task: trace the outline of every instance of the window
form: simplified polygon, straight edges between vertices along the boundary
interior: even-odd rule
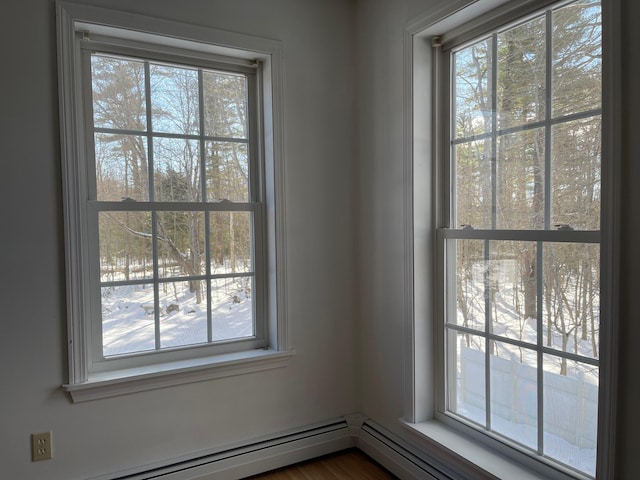
[[[500,452],[543,478],[613,478],[607,451],[612,434],[613,349],[615,342],[615,209],[616,197],[615,96],[610,91],[615,64],[612,28],[615,7],[595,0],[572,1],[499,1],[465,7],[442,7],[408,27],[407,43],[412,53],[408,86],[413,94],[408,123],[413,129],[406,157],[413,184],[406,201],[411,239],[407,284],[413,287],[407,319],[411,332],[407,424],[420,432],[456,451],[454,436],[439,433],[443,426],[478,445]],[[435,346],[436,358],[432,371],[427,353]],[[434,311],[433,338],[429,334]]]
[[[218,37],[229,45],[225,34],[209,30],[176,36],[185,26],[117,14],[97,9],[59,4],[61,67],[63,133],[70,325],[70,393],[78,395],[87,385],[104,387],[104,382],[128,380],[215,367],[214,377],[229,364],[238,372],[237,362],[254,358],[263,367],[286,348],[286,333],[277,304],[277,277],[268,273],[276,268],[276,218],[273,205],[282,198],[281,184],[276,185],[279,163],[275,153],[274,136],[265,136],[265,129],[274,127],[272,66],[275,52],[264,54],[264,41],[235,37],[239,48],[219,47],[208,42]],[[250,51],[245,45],[260,43],[260,51]],[[197,41],[203,33],[208,41]]]
[[[451,181],[448,198],[448,226],[439,230],[443,244],[445,267],[445,413],[510,442],[524,450],[595,477],[599,370],[601,93],[601,15],[599,1],[583,0],[548,9],[530,18],[449,50],[451,105],[449,169]]]

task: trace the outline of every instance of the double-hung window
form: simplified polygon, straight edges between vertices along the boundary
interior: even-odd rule
[[[86,102],[89,192],[86,206],[88,229],[92,259],[98,259],[97,272],[101,310],[95,316],[94,354],[97,359],[190,346],[249,339],[255,347],[264,346],[264,317],[262,311],[264,275],[262,248],[263,207],[260,198],[256,89],[258,66],[198,66],[157,59],[135,49],[102,47],[90,39],[81,41],[85,80],[91,87],[91,101]]]
[[[192,369],[247,360],[265,351],[281,349],[275,301],[275,185],[277,169],[274,154],[273,78],[266,77],[273,63],[272,55],[240,48],[221,47],[197,40],[204,34],[194,28],[193,37],[184,35],[185,26],[137,18],[138,31],[130,29],[137,17],[121,15],[123,26],[108,26],[119,13],[60,4],[62,106],[70,323],[70,389],[72,393],[86,385]],[[252,39],[229,36],[244,47]],[[207,30],[203,38],[211,39],[223,33]],[[162,34],[147,30],[156,23]],[[267,123],[272,137],[264,135]],[[95,24],[85,20],[94,16]]]
[[[443,342],[439,407],[442,418],[465,425],[573,477],[595,477],[596,463],[600,368],[601,242],[602,157],[602,35],[601,6],[598,0],[560,2],[516,19],[511,12],[509,22],[434,39],[439,61],[438,83],[446,99],[441,110],[442,194],[440,198],[438,238],[440,334]]]

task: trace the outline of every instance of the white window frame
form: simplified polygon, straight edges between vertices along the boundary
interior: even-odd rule
[[[94,7],[57,2],[59,85],[67,283],[69,382],[63,386],[75,402],[284,366],[293,353],[286,313],[284,196],[284,176],[282,142],[282,57],[281,42],[160,19]],[[256,310],[256,337],[250,340],[204,345],[109,359],[95,353],[101,343],[92,313],[99,310],[98,282],[91,270],[97,253],[95,225],[91,229],[90,203],[92,144],[87,133],[92,126],[88,74],[88,64],[81,53],[87,46],[106,53],[135,53],[153,60],[179,60],[198,67],[219,65],[234,69],[255,69],[255,124],[260,126],[253,142],[261,157],[255,166],[259,182],[251,188],[259,196],[250,204],[223,207],[253,211],[256,223],[255,255],[257,262],[256,278],[259,301]],[[179,209],[201,208],[182,204]],[[215,204],[207,204],[207,209],[216,209]]]
[[[458,0],[432,9],[406,26],[404,35],[405,113],[404,163],[405,177],[404,218],[405,230],[405,401],[403,423],[428,453],[439,455],[455,454],[467,460],[452,467],[452,475],[471,475],[475,478],[485,478],[489,474],[504,478],[540,479],[545,478],[581,478],[572,472],[548,466],[474,430],[447,420],[444,411],[444,347],[443,306],[438,294],[440,282],[444,275],[435,229],[443,226],[441,198],[443,190],[450,188],[439,159],[448,147],[439,113],[448,108],[439,92],[443,81],[437,77],[439,56],[434,54],[432,44],[471,38],[554,3],[548,0],[488,0],[484,2]],[[619,213],[620,155],[620,40],[619,36],[620,12],[619,0],[602,1],[603,29],[603,50],[602,157],[609,159],[602,164],[601,257],[600,376],[597,461],[596,476],[601,479],[614,479],[615,421],[618,327]]]

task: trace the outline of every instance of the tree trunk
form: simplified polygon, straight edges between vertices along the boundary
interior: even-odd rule
[[[521,258],[521,276],[524,293],[524,318],[537,318],[537,278],[536,271],[537,261],[536,256],[529,250],[525,250]]]

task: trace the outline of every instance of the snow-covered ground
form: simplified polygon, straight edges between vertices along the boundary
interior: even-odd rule
[[[103,354],[107,356],[146,351],[155,349],[155,331],[154,290],[152,284],[102,287],[103,337]],[[207,324],[206,292],[202,281],[203,299],[198,305],[196,294],[189,291],[189,282],[172,282],[159,285],[159,302],[160,306],[159,323],[161,349],[165,348],[206,343],[208,334]],[[212,337],[214,341],[242,338],[253,335],[253,304],[251,296],[233,279],[212,280]]]

